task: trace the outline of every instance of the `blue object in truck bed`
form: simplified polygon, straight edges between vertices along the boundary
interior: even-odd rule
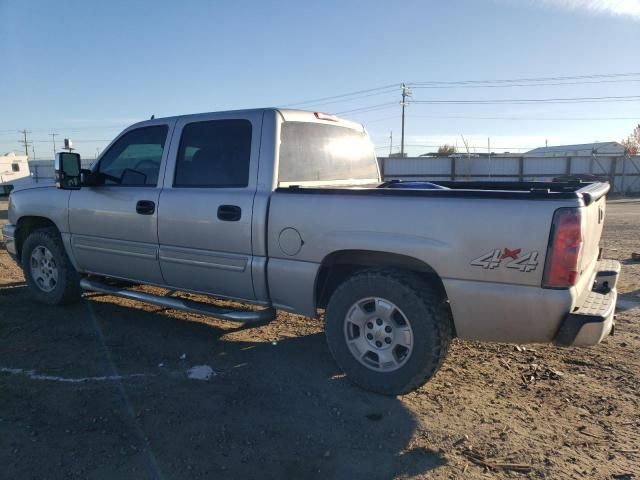
[[[385,188],[404,189],[425,189],[429,190],[434,189],[450,189],[448,188],[431,182],[425,181],[390,181],[392,182],[387,182],[379,187]]]

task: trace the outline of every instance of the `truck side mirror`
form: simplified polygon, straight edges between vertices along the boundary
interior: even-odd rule
[[[81,188],[81,158],[79,154],[70,152],[57,152],[55,158],[55,183],[57,188],[60,189],[76,190]]]

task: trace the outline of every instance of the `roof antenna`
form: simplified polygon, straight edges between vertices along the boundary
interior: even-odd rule
[[[153,113],[150,119],[152,120],[155,119],[155,115]]]

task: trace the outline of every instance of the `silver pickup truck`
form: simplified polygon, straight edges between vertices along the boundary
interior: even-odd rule
[[[266,322],[275,318],[276,308],[315,318],[324,314],[328,344],[334,358],[350,379],[364,388],[386,394],[401,394],[417,388],[435,374],[445,357],[452,338],[502,342],[553,342],[559,345],[595,345],[613,330],[619,262],[601,259],[599,244],[605,213],[606,183],[426,182],[382,183],[372,143],[361,125],[321,113],[276,109],[257,109],[152,119],[128,127],[106,148],[91,170],[81,170],[79,154],[64,152],[56,156],[56,186],[24,188],[10,194],[9,223],[2,228],[6,249],[20,263],[35,300],[53,305],[79,300],[82,290],[97,291],[240,322]],[[254,305],[236,310],[181,298],[172,291],[195,292]],[[156,296],[126,283],[156,285],[170,290],[166,296]]]

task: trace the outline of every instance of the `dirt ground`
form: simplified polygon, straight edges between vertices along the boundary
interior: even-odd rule
[[[478,478],[639,478],[640,459],[640,264],[630,261],[631,251],[640,251],[640,201],[610,202],[604,239],[607,256],[621,260],[623,268],[616,333],[596,347],[581,349],[455,342],[442,369],[432,381],[414,393],[396,399],[379,396],[349,385],[335,365],[324,342],[322,322],[282,313],[269,325],[243,329],[211,319],[102,295],[88,294],[80,305],[55,309],[34,303],[24,285],[22,274],[2,250],[0,261],[0,478],[138,478],[288,478],[303,479]],[[194,366],[208,366],[196,370],[204,379],[188,378]],[[6,203],[0,203],[0,224],[6,219]]]

